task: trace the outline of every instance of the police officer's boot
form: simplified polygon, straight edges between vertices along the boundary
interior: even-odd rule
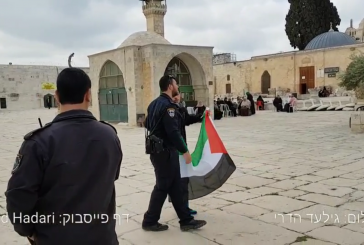
[[[181,230],[184,231],[195,230],[200,228],[206,225],[207,223],[206,221],[202,220],[191,220],[191,221],[185,224],[181,224],[180,227]]]
[[[143,230],[147,231],[151,231],[156,232],[168,230],[169,226],[168,228],[168,225],[164,225],[159,223],[156,224],[151,226],[144,226],[144,225],[142,226]]]

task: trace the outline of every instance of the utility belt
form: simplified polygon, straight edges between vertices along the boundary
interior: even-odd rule
[[[165,149],[163,145],[163,140],[158,137],[154,135],[147,135],[146,138],[145,146],[146,148],[146,154],[154,154],[159,153],[164,151]]]
[[[146,154],[156,154],[160,153],[164,151],[166,147],[164,147],[163,139],[160,138],[155,135],[154,133],[157,128],[162,121],[164,110],[163,113],[160,113],[158,121],[156,123],[152,129],[148,132],[149,125],[145,125],[147,126],[145,132],[145,142]],[[149,121],[148,119],[147,124],[150,124],[150,120]],[[153,117],[154,117],[156,113],[154,113]]]

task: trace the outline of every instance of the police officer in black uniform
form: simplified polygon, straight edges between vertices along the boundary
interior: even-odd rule
[[[145,213],[142,225],[143,229],[149,231],[160,231],[167,230],[169,226],[158,223],[163,205],[168,195],[169,195],[176,212],[180,220],[180,227],[182,231],[197,229],[205,225],[207,221],[194,220],[183,200],[183,195],[181,187],[181,179],[179,163],[179,153],[180,151],[188,164],[192,162],[191,156],[181,135],[182,118],[178,112],[178,106],[172,101],[172,97],[178,94],[178,86],[176,81],[173,77],[165,75],[160,79],[159,84],[162,94],[149,105],[148,110],[148,115],[146,121],[146,128],[150,133],[146,139],[146,150],[154,167],[156,178],[156,184],[151,195],[148,211]]]
[[[50,123],[41,128],[27,134],[17,156],[6,193],[7,208],[8,216],[18,234],[28,238],[31,244],[44,245],[78,245],[82,244],[105,245],[119,245],[115,230],[116,222],[114,218],[116,206],[114,181],[118,179],[122,157],[122,151],[116,130],[110,125],[99,121],[87,110],[91,99],[91,80],[85,72],[76,68],[66,68],[58,75],[57,84],[56,98],[60,105],[60,114]],[[29,217],[38,218],[29,223],[24,222]]]
[[[182,105],[181,102],[181,96],[179,92],[177,95],[172,98],[175,103],[179,106],[178,110],[182,118],[181,130],[181,134],[183,138],[187,145],[187,141],[186,126],[188,126],[195,123],[201,122],[203,114],[199,115],[190,115],[188,112],[187,108]],[[190,214],[195,215],[197,214],[197,211],[190,208],[189,205],[189,190],[188,186],[189,182],[189,178],[182,178],[181,180],[181,184],[183,195],[184,202],[186,206],[187,206],[190,213]]]

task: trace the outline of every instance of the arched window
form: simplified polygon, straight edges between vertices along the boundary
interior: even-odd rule
[[[118,66],[113,62],[111,61],[107,61],[109,62],[106,62],[101,70],[100,75],[100,83],[99,87],[100,89],[113,88],[121,88],[125,87],[124,80],[122,73]]]
[[[188,68],[183,61],[176,57],[169,62],[165,71],[165,75],[170,75],[174,76],[177,80],[178,84],[181,86],[192,86],[192,82],[190,73],[188,69]]]
[[[100,109],[100,119],[104,121],[115,122],[128,122],[128,108],[127,93],[125,89],[124,79],[121,71],[115,63],[111,61],[107,61],[102,68],[100,73],[99,86],[99,92],[98,96]]]

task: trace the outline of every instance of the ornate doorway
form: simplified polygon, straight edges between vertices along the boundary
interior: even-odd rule
[[[128,110],[127,93],[125,87],[123,75],[120,69],[115,63],[111,61],[107,61],[104,65],[101,70],[99,82],[99,95],[100,117],[101,120],[111,122],[128,122]]]
[[[57,106],[58,106],[56,101],[54,95],[50,94],[46,94],[45,96],[44,94],[43,100],[44,104],[44,108],[57,108]]]
[[[312,89],[315,88],[315,68],[314,66],[310,66],[308,67],[300,67],[300,86],[299,90],[300,94],[309,94],[308,89]]]
[[[165,71],[165,75],[170,75],[174,76],[177,80],[182,99],[186,102],[186,106],[195,106],[196,104],[195,96],[190,72],[186,64],[180,59],[176,57],[174,57],[169,63]]]
[[[265,94],[269,94],[269,89],[271,86],[271,77],[268,71],[264,71],[261,77],[261,93]]]

